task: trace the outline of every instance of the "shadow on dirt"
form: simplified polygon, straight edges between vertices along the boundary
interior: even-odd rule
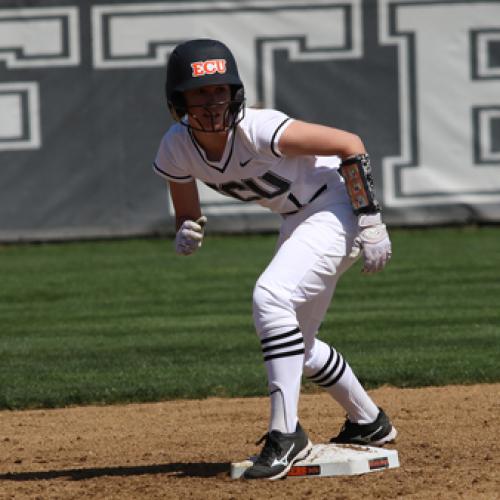
[[[136,466],[111,467],[95,468],[70,469],[54,470],[34,472],[17,472],[0,474],[0,481],[8,480],[11,481],[30,481],[47,480],[61,478],[67,478],[71,480],[86,480],[106,476],[136,476],[152,474],[167,474],[174,477],[212,477],[224,473],[228,473],[230,469],[230,463],[202,463],[175,463],[154,465]]]

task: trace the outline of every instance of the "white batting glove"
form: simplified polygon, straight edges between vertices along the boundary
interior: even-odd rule
[[[196,221],[185,220],[177,232],[175,240],[175,249],[176,253],[184,256],[190,255],[194,252],[201,246],[204,235],[204,227],[207,221],[207,217],[203,216]]]
[[[375,273],[382,270],[390,259],[392,254],[391,243],[385,224],[382,223],[380,213],[373,215],[361,215],[359,218],[360,234],[354,239],[353,247],[349,256],[353,258],[358,256],[361,251],[363,251],[364,265],[362,272],[368,274]]]

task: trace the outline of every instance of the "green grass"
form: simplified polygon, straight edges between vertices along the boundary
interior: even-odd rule
[[[259,343],[252,326],[251,299],[254,282],[267,263],[274,249],[274,236],[208,237],[200,253],[188,258],[175,257],[170,240],[144,240],[8,246],[0,247],[0,408],[19,408],[210,396],[265,395],[266,383]],[[357,265],[342,278],[320,335],[344,354],[367,387],[382,385],[413,386],[500,381],[500,227],[416,230],[392,230],[394,256],[388,268],[378,276],[362,276]]]

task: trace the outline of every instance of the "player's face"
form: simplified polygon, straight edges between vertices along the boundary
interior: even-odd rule
[[[231,98],[231,91],[229,85],[210,85],[196,89],[185,91],[184,95],[188,111],[188,118],[191,125],[195,128],[200,128],[206,131],[218,132],[226,130],[228,118],[228,110]]]

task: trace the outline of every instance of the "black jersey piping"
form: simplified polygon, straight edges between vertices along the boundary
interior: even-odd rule
[[[153,168],[166,177],[179,180],[191,179],[193,177],[189,175],[185,176],[175,176],[171,174],[170,174],[158,167],[159,166],[155,163],[157,162],[153,162]]]
[[[326,183],[325,185],[321,186],[311,198],[308,203],[310,203],[312,202],[322,194],[327,188],[328,187]]]
[[[234,128],[231,140],[230,150],[227,158],[222,168],[218,168],[217,166],[212,164],[206,160],[200,147],[197,143],[195,138],[190,128],[187,128],[192,142],[200,157],[205,164],[221,173],[224,173],[232,157],[235,142],[236,134],[236,128]]]
[[[302,205],[293,194],[294,193],[289,193],[288,198],[289,200],[297,206],[297,210],[292,211],[283,213],[281,213],[282,216],[286,216],[291,215],[298,213],[301,209],[305,207],[320,196],[323,193],[327,190],[328,186],[329,185],[325,184],[322,186],[317,190],[306,204],[307,205]]]
[[[284,121],[280,123],[274,132],[270,143],[271,150],[274,155],[279,158],[281,158],[281,155],[277,153],[274,146],[274,142],[277,134],[279,131],[288,120],[289,122],[290,118],[288,116]]]

